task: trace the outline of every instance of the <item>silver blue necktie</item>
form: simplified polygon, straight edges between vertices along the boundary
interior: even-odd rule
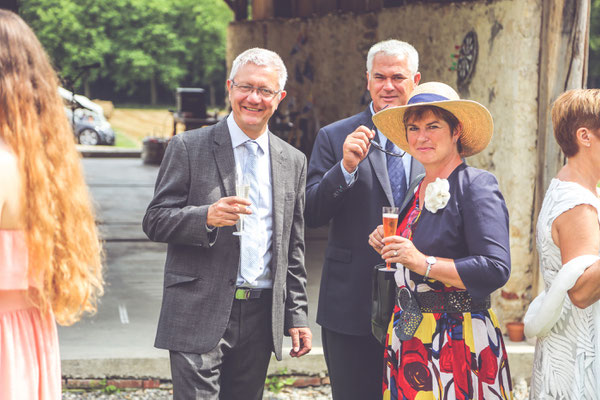
[[[394,202],[393,206],[398,207],[401,205],[407,190],[406,176],[402,158],[393,156],[388,154],[387,157],[387,166]],[[399,151],[398,150],[389,138],[386,143],[385,150],[396,153]]]
[[[247,155],[243,175],[244,183],[250,185],[249,200],[251,203],[250,209],[253,214],[244,216],[244,234],[241,241],[241,275],[248,283],[253,284],[259,276],[263,273],[264,269],[263,261],[260,257],[259,252],[259,246],[257,240],[260,236],[259,227],[258,207],[260,198],[259,193],[259,186],[257,172],[258,144],[254,141],[248,141],[243,144],[247,150]]]

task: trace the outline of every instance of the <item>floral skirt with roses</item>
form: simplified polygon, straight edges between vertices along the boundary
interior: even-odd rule
[[[512,399],[512,385],[504,343],[496,316],[490,308],[486,312],[469,313],[426,313],[413,338],[406,341],[400,341],[392,328],[403,311],[396,305],[388,330],[384,359],[386,366],[383,383],[383,400],[425,399]],[[436,282],[437,289],[445,291],[458,290]]]

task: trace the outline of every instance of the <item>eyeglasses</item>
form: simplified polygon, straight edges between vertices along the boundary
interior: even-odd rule
[[[402,157],[407,153],[403,151],[400,155],[400,153],[396,153],[389,151],[384,148],[377,142],[373,140],[371,140],[370,143],[372,146],[388,155],[396,157]]]
[[[375,148],[383,152],[388,155],[396,157],[402,157],[407,153],[403,151],[400,155],[400,153],[396,153],[389,151],[384,148],[377,142],[372,139],[371,138],[370,144]],[[371,130],[375,130],[376,132],[376,128],[374,124],[371,126]],[[385,106],[379,111],[381,111],[385,109],[389,106],[389,104]]]
[[[256,90],[258,95],[264,99],[269,100],[281,92],[281,90],[275,91],[267,88],[261,87],[257,87],[246,84],[239,84],[232,80],[232,86],[236,87],[239,92],[246,95],[250,94]]]

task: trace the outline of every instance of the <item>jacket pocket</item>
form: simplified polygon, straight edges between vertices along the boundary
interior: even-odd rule
[[[199,280],[200,278],[194,276],[190,276],[171,273],[167,272],[168,273],[165,273],[164,283],[165,287],[171,287],[176,285],[181,284],[192,282]]]

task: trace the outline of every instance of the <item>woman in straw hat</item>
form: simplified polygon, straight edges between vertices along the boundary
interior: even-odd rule
[[[476,101],[460,100],[454,89],[442,83],[430,82],[417,86],[406,106],[382,110],[373,117],[376,127],[389,139],[424,165],[426,173],[421,180],[412,185],[400,215],[397,235],[384,239],[381,225],[369,236],[369,243],[387,261],[397,264],[396,279],[398,294],[386,341],[384,388],[384,399],[510,399],[512,395],[511,379],[504,343],[497,319],[490,307],[490,294],[505,284],[510,274],[508,213],[496,179],[491,173],[467,166],[463,158],[479,153],[488,145],[494,129],[489,111]]]
[[[600,259],[600,193],[597,185],[600,180],[600,89],[579,89],[565,92],[555,102],[552,109],[552,119],[555,137],[568,161],[550,183],[539,214],[536,228],[539,262],[546,288],[531,304],[525,318],[525,331],[528,337],[537,336],[531,385],[531,399],[598,399],[600,390]]]
[[[97,298],[102,291],[100,246],[90,202],[73,136],[58,90],[58,79],[44,50],[32,31],[20,17],[10,11],[0,10],[0,398],[4,400],[57,400],[61,398],[60,358],[55,320],[63,324],[71,324],[79,319],[83,312],[95,311]]]

